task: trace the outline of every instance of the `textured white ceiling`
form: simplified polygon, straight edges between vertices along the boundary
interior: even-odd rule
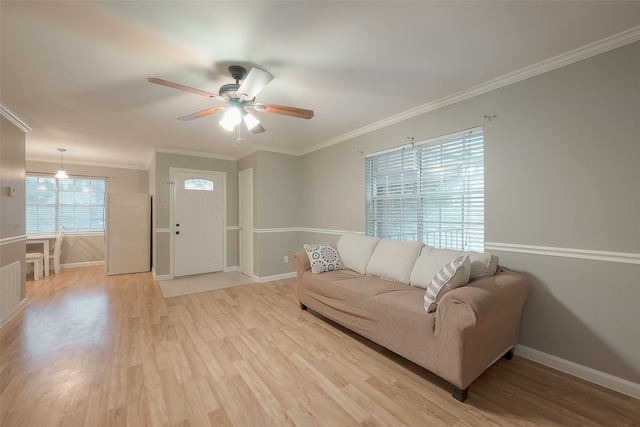
[[[619,34],[616,40],[640,39],[640,2],[586,1],[437,2],[433,1],[206,2],[108,2],[4,1],[0,2],[1,33],[0,101],[33,129],[27,135],[27,159],[59,161],[58,147],[66,148],[65,161],[146,169],[153,149],[181,150],[238,158],[260,148],[300,154],[375,127],[376,124],[454,95],[473,91],[512,73],[525,73],[535,65]],[[223,103],[147,82],[147,77],[157,77],[216,93],[221,85],[234,82],[226,69],[230,64],[264,68],[276,77],[257,97],[257,101],[315,110],[315,118],[307,120],[265,113],[257,115],[267,132],[255,136],[243,130],[241,145],[235,145],[235,134],[218,126],[219,114],[184,123],[175,118]]]

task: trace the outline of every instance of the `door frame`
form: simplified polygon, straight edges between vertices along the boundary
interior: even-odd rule
[[[184,168],[170,167],[170,193],[169,197],[170,215],[170,222],[169,226],[170,234],[170,274],[173,279],[174,277],[174,246],[175,227],[174,214],[174,199],[175,185],[174,172],[190,173],[196,173],[214,175],[221,175],[223,184],[222,189],[223,193],[222,197],[223,221],[222,229],[223,241],[223,271],[226,271],[227,259],[227,183],[226,172],[220,171],[205,170]]]
[[[249,276],[255,279],[253,271],[253,168],[248,168],[238,172],[238,185],[239,195],[238,199],[239,203],[239,216],[238,220],[239,228],[238,240],[239,256],[239,269],[242,274],[247,274],[244,270],[245,264],[246,262],[249,272]],[[250,233],[251,236],[249,249],[249,259],[247,260],[243,259],[243,233]],[[248,226],[242,222],[243,210],[248,209],[249,214],[251,217],[251,224]],[[249,186],[248,195],[243,195],[241,182],[243,178],[248,180]],[[243,205],[243,198],[247,198],[248,202],[248,206]]]

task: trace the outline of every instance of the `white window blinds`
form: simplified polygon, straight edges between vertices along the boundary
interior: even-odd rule
[[[26,234],[39,233],[55,233],[63,224],[66,232],[104,232],[105,179],[57,179],[51,176],[27,175],[26,180]]]
[[[470,130],[371,155],[366,158],[366,233],[371,236],[404,241],[421,241],[431,246],[451,249],[484,251],[484,140],[482,127]]]

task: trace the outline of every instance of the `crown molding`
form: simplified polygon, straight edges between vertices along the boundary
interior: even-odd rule
[[[0,114],[6,118],[19,128],[24,132],[28,132],[32,130],[28,125],[7,107],[2,103],[0,101]]]
[[[529,78],[588,58],[640,40],[640,25],[630,29],[549,59],[477,85],[465,90],[440,99],[414,108],[347,133],[317,144],[307,149],[299,151],[297,155],[304,155],[354,138],[388,126],[474,97]]]
[[[223,160],[236,161],[236,158],[232,156],[210,153],[188,150],[177,149],[163,148],[154,148],[154,152],[157,153],[169,154],[189,156],[194,157],[202,157]]]
[[[262,151],[275,153],[289,155],[294,156],[298,156],[302,155],[300,151],[282,148],[263,145],[252,145],[248,152],[238,157],[237,160],[239,160],[257,152]]]
[[[129,164],[96,162],[86,161],[80,160],[82,161],[66,160],[65,158],[64,164],[69,165],[90,166],[111,168],[116,169],[140,170],[147,171],[148,169],[141,165]],[[47,163],[58,164],[59,160],[55,160],[51,158],[44,157],[40,157],[26,156],[25,160],[29,162],[40,162]]]

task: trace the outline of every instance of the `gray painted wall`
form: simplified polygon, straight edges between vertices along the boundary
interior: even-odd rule
[[[0,246],[0,267],[4,267],[17,261],[21,263],[21,272],[26,271],[25,252],[26,248],[24,240],[5,244],[4,240],[25,235],[25,222],[26,218],[25,207],[25,136],[24,132],[0,114],[0,238],[3,242]],[[26,299],[26,275],[22,275],[20,289],[20,300]],[[16,187],[15,196],[9,198],[8,187]]]
[[[238,172],[253,167],[253,221],[254,227],[253,240],[254,258],[253,263],[254,275],[261,277],[267,277],[290,273],[293,271],[291,254],[300,248],[299,232],[294,229],[300,225],[300,178],[302,174],[300,157],[270,152],[259,151],[238,161]],[[284,262],[284,256],[290,257],[288,262]]]
[[[364,231],[364,154],[406,144],[409,136],[417,141],[481,125],[485,131],[485,241],[490,242],[640,254],[640,190],[640,145],[638,137],[640,133],[640,41],[576,63],[410,119],[303,156],[301,180],[301,226],[305,228]],[[521,343],[525,346],[640,384],[640,335],[632,332],[640,322],[640,265],[497,251],[503,265],[521,271],[533,281],[533,291],[523,314]],[[490,122],[483,115],[497,115]],[[327,235],[325,240],[332,241],[336,237]],[[311,234],[303,233],[303,238],[312,238]]]

